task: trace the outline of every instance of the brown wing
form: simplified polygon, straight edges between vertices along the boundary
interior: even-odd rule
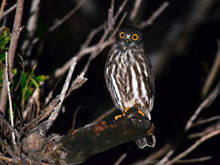
[[[119,106],[117,98],[115,92],[112,81],[108,73],[109,73],[109,70],[111,66],[108,65],[108,61],[105,66],[105,79],[107,88],[109,92],[114,103],[117,108],[122,110],[122,111],[124,110],[120,108],[122,107]],[[108,66],[108,70],[107,68]]]
[[[155,80],[152,67],[151,62],[149,56],[145,54],[144,56],[145,60],[145,62],[148,67],[145,68],[147,68],[148,78],[148,84],[151,91],[150,102],[150,106],[149,104],[150,110],[150,112],[153,108],[154,103],[155,91],[155,82],[154,82]]]

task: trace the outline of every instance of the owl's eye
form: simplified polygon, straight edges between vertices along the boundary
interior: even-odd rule
[[[133,42],[134,41],[138,40],[138,35],[137,34],[133,34],[132,37]]]
[[[122,31],[119,35],[120,38],[124,39],[125,37],[125,33],[123,32]]]

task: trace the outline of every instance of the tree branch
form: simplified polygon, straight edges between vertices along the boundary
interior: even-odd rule
[[[35,129],[26,136],[22,141],[23,150],[30,156],[30,155],[34,158],[41,159],[46,158],[44,160],[58,164],[78,164],[84,162],[87,158],[91,156],[109,149],[120,144],[137,139],[144,137],[151,126],[151,122],[145,117],[138,113],[138,110],[133,107],[128,110],[127,114],[123,117],[118,119],[117,121],[113,120],[108,122],[104,121],[87,125],[85,127],[74,130],[70,130],[66,135],[60,136],[56,135],[47,139],[45,137],[45,133],[40,129]],[[30,139],[38,145],[33,145],[33,143],[27,143]]]

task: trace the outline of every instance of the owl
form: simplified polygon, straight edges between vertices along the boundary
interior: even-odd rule
[[[151,112],[153,108],[155,95],[155,90],[154,75],[152,69],[151,62],[149,56],[145,53],[143,39],[143,33],[138,28],[131,26],[121,27],[117,33],[115,42],[112,46],[108,55],[105,67],[105,79],[107,88],[116,107],[123,112],[130,107],[137,104],[137,108],[143,112],[150,121],[151,119]],[[149,135],[143,138],[135,140],[137,145],[141,150],[146,146],[150,147],[154,147],[156,143],[156,139],[154,135]]]

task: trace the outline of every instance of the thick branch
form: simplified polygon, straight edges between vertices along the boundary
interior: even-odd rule
[[[70,130],[66,135],[62,136],[55,136],[46,141],[45,137],[45,133],[41,131],[44,129],[35,129],[26,137],[22,141],[23,146],[23,150],[34,158],[38,159],[43,157],[47,159],[47,163],[64,164],[78,164],[83,162],[89,157],[98,153],[105,151],[118,145],[123,143],[144,137],[147,133],[151,126],[151,122],[145,117],[138,113],[137,108],[130,108],[125,117],[119,118],[117,121],[113,120],[108,122],[103,121],[87,125],[85,127],[74,130]],[[37,144],[37,148],[33,143]],[[49,145],[45,146],[46,142]]]

